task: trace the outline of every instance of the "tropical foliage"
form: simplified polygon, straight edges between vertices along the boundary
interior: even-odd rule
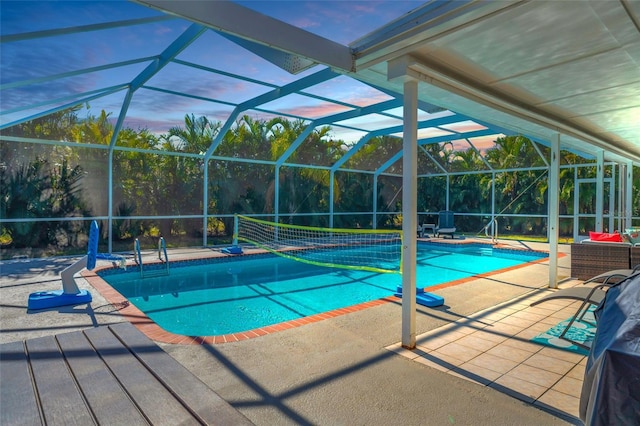
[[[266,120],[243,116],[222,136],[221,123],[191,114],[185,116],[184,125],[174,127],[160,137],[145,129],[122,128],[115,141],[111,117],[104,112],[79,119],[77,107],[4,130],[3,135],[65,143],[0,142],[0,216],[14,221],[3,221],[0,241],[4,247],[82,247],[87,223],[79,218],[113,215],[112,240],[126,242],[140,236],[188,237],[194,245],[202,241],[205,189],[209,221],[206,231],[212,243],[229,241],[233,213],[259,215],[271,219],[277,210],[281,221],[303,225],[328,226],[331,207],[336,215],[333,226],[349,228],[393,227],[401,225],[402,194],[402,160],[398,155],[403,141],[390,135],[371,138],[335,172],[332,189],[330,168],[350,149],[343,141],[332,139],[330,126],[309,130],[305,121],[277,118]],[[482,152],[472,147],[457,150],[452,142],[421,146],[418,154],[418,213],[429,214],[448,208],[466,216],[460,230],[479,231],[493,211],[502,215],[500,232],[546,236],[547,184],[545,163],[549,150],[521,136],[498,138],[492,147]],[[595,166],[560,169],[560,214],[573,215],[575,180],[595,177]],[[579,207],[593,212],[595,195],[592,185],[580,189]],[[585,164],[585,159],[563,151],[562,165]],[[634,199],[640,199],[640,170],[635,169]],[[561,233],[572,234],[571,223],[562,222]],[[613,167],[606,167],[606,176],[613,176]],[[634,216],[640,215],[640,207],[635,206]],[[211,154],[206,165],[203,154]],[[381,175],[379,168],[384,164],[388,164]],[[113,166],[109,171],[110,155]]]

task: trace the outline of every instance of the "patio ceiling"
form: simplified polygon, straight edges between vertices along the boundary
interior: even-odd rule
[[[402,61],[408,75],[420,81],[420,99],[522,133],[548,140],[559,131],[563,145],[589,152],[604,148],[608,156],[640,160],[640,1],[611,1],[431,2],[398,21],[354,43],[357,73],[364,81],[377,82],[392,90],[401,90],[401,81],[383,81],[389,78],[387,61]]]

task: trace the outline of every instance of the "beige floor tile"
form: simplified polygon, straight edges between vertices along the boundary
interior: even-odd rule
[[[552,306],[555,308],[560,308],[567,305],[567,304],[572,303],[570,300],[564,299],[553,299],[547,301],[542,304],[536,306],[548,306],[548,307]],[[560,290],[558,289],[543,289],[537,293],[538,298],[536,300],[549,296]]]
[[[471,323],[463,322],[456,322],[455,325],[454,331],[467,335],[472,334],[479,330],[482,330],[488,324],[484,324],[476,322]]]
[[[493,370],[468,362],[461,365],[451,372],[457,372],[464,375],[465,373],[473,380],[482,384],[487,385],[502,376],[502,373]]]
[[[396,345],[390,345],[389,349],[424,365],[484,385],[492,387],[529,403],[534,403],[577,417],[579,400],[587,357],[579,354],[534,343],[531,339],[573,315],[577,309],[578,303],[566,300],[553,300],[531,308],[529,304],[544,295],[531,295],[495,308],[488,309],[442,328],[417,336],[418,351],[408,351]]]
[[[585,370],[585,365],[579,364],[578,364],[567,373],[566,376],[569,377],[581,380],[584,380]]]
[[[502,374],[506,373],[510,370],[516,367],[518,364],[517,362],[486,353],[483,353],[472,359],[468,361],[468,363]]]
[[[577,311],[577,306],[575,309],[571,308],[567,308],[557,312],[549,316],[549,321],[556,321],[556,323],[558,323],[566,320],[574,316],[576,316],[575,315]]]
[[[456,341],[456,343],[484,352],[499,344],[499,343],[494,341],[482,338],[482,336],[476,333],[473,333],[462,338]]]
[[[517,334],[531,325],[529,324],[526,326],[522,325],[518,325],[508,324],[502,322],[498,322],[487,328],[487,330],[505,335],[505,336],[510,337]]]
[[[516,317],[512,315],[507,317],[506,317],[500,321],[503,324],[513,325],[514,326],[521,327],[521,329],[524,329],[529,327],[537,321],[532,320],[532,319]]]
[[[562,378],[562,375],[524,364],[520,364],[505,374],[509,376],[545,387],[547,389],[551,388],[555,384]]]
[[[539,344],[529,341],[529,339],[513,338],[504,341],[504,345],[527,351],[532,353],[536,353],[542,350],[541,346]]]
[[[532,301],[528,298],[523,298],[525,299],[521,299],[516,303],[509,306],[519,311],[521,311],[529,308]]]
[[[479,316],[474,316],[473,319],[477,321],[481,321],[485,323],[491,323],[491,324],[501,320],[509,314],[505,313],[501,313],[493,312],[495,313],[491,313],[483,314]]]
[[[546,320],[542,320],[532,325],[529,328],[533,330],[536,330],[540,332],[544,332],[548,330],[552,327],[556,325],[560,321],[554,320],[550,320],[546,322],[544,321]],[[548,317],[547,320],[549,319]]]
[[[544,318],[545,318],[549,315],[532,312],[528,309],[521,311],[512,314],[512,317],[520,318],[529,320],[532,324],[537,322]]]
[[[484,340],[488,340],[496,343],[500,343],[503,342],[508,339],[508,336],[504,336],[503,334],[498,334],[486,329],[482,330],[476,331],[476,332],[472,335]]]
[[[492,377],[496,378],[500,377],[500,374],[489,370],[484,369],[480,367],[468,364],[463,364],[462,366],[452,369],[448,373],[464,379],[478,384],[484,386],[491,384],[495,380],[493,380],[488,377]]]
[[[519,333],[523,330],[532,326],[533,324],[530,322],[526,322],[516,318],[508,317],[492,325],[491,328],[495,330],[498,330],[502,333],[510,337],[515,335]]]
[[[509,303],[509,304],[498,307],[498,309],[494,311],[497,313],[503,313],[506,315],[510,315],[522,309],[514,307],[512,303]]]
[[[546,304],[542,304],[540,305],[534,306],[527,309],[529,313],[535,314],[542,315],[540,316],[546,317],[553,314],[553,313],[557,312],[558,308],[553,306],[546,306]]]
[[[467,334],[451,331],[447,333],[441,333],[433,334],[426,336],[421,336],[415,340],[418,347],[423,348],[427,350],[435,350],[465,336]]]
[[[565,317],[565,316],[574,314],[578,308],[580,304],[579,302],[573,301],[565,306],[561,307],[557,307],[550,315],[552,317]]]
[[[539,368],[548,371],[563,375],[567,374],[571,369],[575,367],[576,363],[574,362],[570,362],[559,359],[546,356],[540,352],[533,355],[530,358],[523,361],[525,364]]]
[[[452,342],[439,348],[437,352],[441,354],[459,359],[466,362],[474,358],[483,353],[483,351],[465,346],[460,344],[456,342]]]
[[[546,387],[522,380],[512,376],[503,375],[494,382],[490,387],[495,387],[494,384],[502,386],[529,398],[530,398],[529,402],[532,402],[540,397],[547,389]]]
[[[540,355],[546,356],[570,362],[577,364],[586,358],[586,356],[573,352],[546,346],[540,351]]]
[[[458,365],[462,364],[462,361],[455,359],[451,359],[445,360],[440,358],[436,356],[432,354],[426,354],[423,356],[417,357],[413,359],[416,362],[424,365],[428,367],[433,368],[440,371],[447,372]]]
[[[556,383],[551,389],[569,395],[576,397],[580,397],[582,389],[583,381],[569,376],[565,376]]]
[[[492,324],[493,322],[478,320],[473,320],[467,318],[463,320],[459,320],[452,324],[453,325],[463,333],[470,334],[476,331],[482,330],[486,327]]]
[[[555,316],[556,315],[552,315],[540,320],[538,324],[546,326],[545,330],[550,328],[556,325],[560,322],[564,320],[568,317],[567,315],[563,315],[559,317]]]
[[[442,335],[453,332],[467,334],[464,330],[465,325],[458,321],[447,324],[429,332],[426,334],[438,334]]]
[[[515,335],[517,338],[529,340],[546,331],[550,328],[548,324],[537,323]]]
[[[566,413],[575,417],[579,417],[579,397],[575,397],[553,390],[549,390],[542,395],[536,402],[535,405],[540,405],[541,403],[554,408],[559,411]]]
[[[539,290],[535,290],[519,297],[518,300],[518,304],[522,306],[525,310],[530,308],[530,304],[539,299]]]
[[[531,352],[509,346],[508,346],[503,343],[487,351],[487,353],[503,358],[511,360],[519,363],[523,361],[532,356]]]

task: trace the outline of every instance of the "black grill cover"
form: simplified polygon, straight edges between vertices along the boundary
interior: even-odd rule
[[[640,275],[636,275],[621,282],[608,290],[604,302],[596,310],[597,330],[587,362],[580,402],[580,418],[587,425],[617,425],[640,425]]]

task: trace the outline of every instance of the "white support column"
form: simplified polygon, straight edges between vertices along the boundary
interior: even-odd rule
[[[378,182],[378,178],[377,175],[374,175],[373,180],[373,216],[372,221],[373,219],[373,224],[372,228],[377,230],[377,210],[378,190],[377,186]]]
[[[275,167],[274,186],[274,220],[272,220],[276,223],[279,223],[279,191],[280,193],[279,186],[279,173],[280,167],[276,165]]]
[[[446,177],[446,206],[445,210],[450,210],[450,174],[447,174]]]
[[[574,191],[574,198],[573,209],[574,213],[573,222],[573,236],[574,242],[579,242],[579,230],[580,218],[579,214],[580,208],[579,209],[580,203],[578,198],[579,197],[575,195],[577,190],[579,192],[579,185],[578,168],[574,166],[573,169],[573,181],[575,186]]]
[[[618,171],[618,192],[616,212],[617,212],[615,219],[617,219],[617,227],[616,229],[623,233],[625,227],[626,221],[625,213],[626,205],[626,163],[616,163]]]
[[[492,172],[491,191],[491,220],[490,218],[491,226],[490,230],[491,234],[492,242],[496,242],[494,240],[498,234],[495,211],[495,205],[496,201],[495,192],[495,179],[496,175],[495,172]]]
[[[110,146],[108,154],[108,180],[107,187],[108,195],[107,193],[108,205],[108,214],[107,229],[108,235],[107,239],[108,243],[108,253],[112,253],[113,247],[113,182],[113,155],[114,151],[112,146]]]
[[[334,188],[335,175],[335,171],[331,170],[330,172],[329,195],[329,227],[332,228],[334,227],[334,203],[335,199]]]
[[[560,135],[557,133],[551,141],[551,157],[549,166],[548,201],[548,228],[549,250],[549,288],[557,288],[558,282],[558,253],[559,231],[559,200],[560,148]]]
[[[416,286],[417,212],[417,115],[418,108],[417,101],[418,81],[408,79],[404,84],[404,101],[403,114],[404,118],[403,141],[403,191],[402,198],[403,232],[402,283],[402,338],[401,343],[404,348],[413,349],[416,344]]]
[[[598,150],[596,157],[597,161],[596,178],[596,215],[595,228],[596,232],[603,232],[603,223],[604,201],[604,150]]]
[[[633,192],[633,164],[630,160],[626,166],[626,191],[625,222],[625,228],[631,227],[632,223]]]
[[[209,167],[208,166],[209,162],[207,158],[203,158],[203,247],[207,247],[208,223],[208,193],[209,185],[208,185]]]

